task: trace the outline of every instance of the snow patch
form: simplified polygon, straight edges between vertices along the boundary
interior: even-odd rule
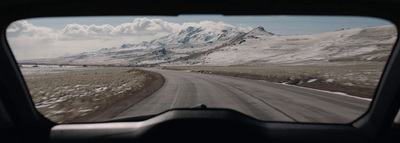
[[[332,83],[333,81],[334,83],[334,79],[327,79],[326,82]]]
[[[79,112],[89,112],[94,110],[92,109],[86,109],[82,110],[77,111]]]
[[[307,81],[307,83],[311,83],[317,81],[317,79],[311,79]]]
[[[108,87],[98,87],[100,88],[96,88],[95,91],[96,93],[101,92],[102,92],[108,89]]]

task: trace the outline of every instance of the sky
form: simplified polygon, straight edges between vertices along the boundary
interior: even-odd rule
[[[133,44],[152,40],[185,29],[189,26],[200,27],[207,27],[207,25],[222,25],[235,27],[240,31],[246,32],[261,25],[266,31],[281,35],[294,35],[318,33],[350,28],[354,28],[392,24],[388,21],[369,17],[320,16],[288,16],[284,15],[276,16],[233,16],[211,15],[181,15],[179,16],[114,16],[92,17],[59,17],[37,18],[21,20],[11,23],[8,28],[6,33],[7,39],[14,54],[17,60],[49,58],[72,55],[97,50],[104,48],[117,47],[127,43]]]

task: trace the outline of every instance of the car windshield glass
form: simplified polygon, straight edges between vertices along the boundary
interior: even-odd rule
[[[171,109],[183,108],[188,109],[198,108],[202,110],[215,109],[230,109],[262,121],[286,122],[349,123],[363,115],[368,109],[398,35],[396,26],[387,20],[370,17],[344,16],[233,16],[211,15],[181,15],[179,16],[107,16],[85,17],[54,17],[25,19],[16,21],[9,25],[6,32],[7,39],[28,88],[36,109],[47,118],[57,123],[88,122],[95,122],[136,117],[144,117],[158,114]]]

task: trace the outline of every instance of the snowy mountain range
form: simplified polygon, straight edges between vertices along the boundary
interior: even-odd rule
[[[87,52],[76,55],[64,57],[60,57],[55,59],[50,59],[32,60],[27,62],[53,63],[60,64],[103,64],[126,65],[144,65],[168,62],[178,58],[188,56],[192,54],[208,50],[229,42],[237,36],[244,34],[244,32],[234,27],[225,25],[211,25],[208,27],[194,27],[190,26],[187,28],[178,32],[173,33],[151,41],[144,41],[138,44],[124,44],[118,47],[108,48],[104,48],[100,50],[92,52]]]
[[[76,55],[51,59],[32,60],[24,62],[33,62],[59,64],[91,64],[134,65],[138,66],[143,65],[157,64],[166,65],[216,65],[221,66],[247,64],[248,65],[258,65],[274,63],[285,64],[313,63],[347,61],[381,61],[386,60],[397,37],[395,26],[390,25],[362,28],[349,29],[315,34],[282,36],[268,32],[262,27],[258,27],[246,33],[234,27],[230,26],[211,25],[207,27],[190,27],[175,33],[173,33],[151,41],[145,41],[138,44],[124,44],[118,47],[106,48],[92,52],[87,52]]]
[[[225,46],[192,58],[188,58],[172,63],[163,65],[201,65],[224,66],[234,65],[259,66],[270,64],[302,64],[348,64],[364,62],[385,62],[388,58],[397,37],[396,27],[392,25],[386,25],[384,26],[379,26],[362,28],[344,29],[337,31],[305,35],[300,35],[280,36],[267,32],[261,27],[256,28],[238,38],[233,42]]]

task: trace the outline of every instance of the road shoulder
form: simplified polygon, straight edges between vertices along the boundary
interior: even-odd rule
[[[159,89],[164,85],[165,81],[164,77],[160,74],[153,72],[145,70],[141,70],[141,71],[146,72],[149,76],[150,78],[146,81],[145,86],[146,87],[134,93],[131,93],[131,95],[121,99],[113,104],[110,105],[105,108],[100,109],[87,115],[76,118],[66,122],[71,122],[75,123],[82,122],[97,122],[110,120],[139,102],[151,95]]]

